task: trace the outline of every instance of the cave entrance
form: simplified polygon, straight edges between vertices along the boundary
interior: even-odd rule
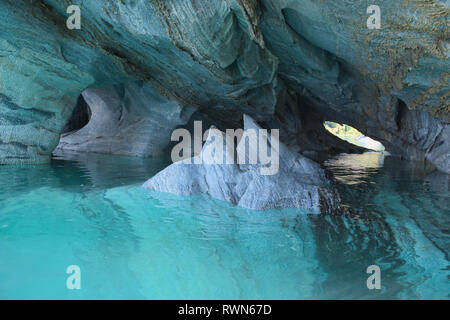
[[[62,131],[62,134],[64,134],[77,131],[81,129],[86,126],[89,122],[92,114],[89,106],[85,100],[82,94],[78,98],[76,106],[72,113],[71,117],[70,117]]]
[[[366,136],[356,129],[348,125],[329,121],[325,121],[324,126],[326,130],[335,136],[354,145],[370,150],[380,152],[384,152],[385,148],[382,143],[371,138]]]

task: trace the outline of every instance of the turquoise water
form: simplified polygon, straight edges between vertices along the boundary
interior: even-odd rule
[[[0,166],[0,299],[314,299],[448,299],[450,291],[449,236],[450,208],[449,175],[430,173],[414,164],[383,157],[376,153],[359,156],[340,156],[325,163],[335,173],[342,199],[353,211],[345,217],[324,216],[290,209],[258,212],[238,208],[205,196],[179,197],[150,192],[141,188],[142,183],[168,163],[162,159],[151,160],[97,155],[71,155],[46,165]],[[77,264],[81,270],[81,290],[68,290],[66,286],[66,267]],[[374,263],[381,268],[381,290],[368,290],[366,268]]]

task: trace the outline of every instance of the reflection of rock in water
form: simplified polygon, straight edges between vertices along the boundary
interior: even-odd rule
[[[163,279],[167,279],[167,273],[170,269],[170,279],[178,279],[173,288],[183,287],[183,292],[175,297],[192,297],[191,293],[184,287],[195,281],[195,290],[204,286],[210,287],[213,281],[225,282],[213,298],[242,298],[307,299],[314,296],[315,287],[327,277],[321,271],[315,256],[316,247],[308,216],[298,209],[269,210],[262,212],[237,207],[223,201],[216,200],[206,195],[200,195],[184,197],[142,189],[141,191],[127,187],[110,189],[106,193],[106,197],[132,212],[131,224],[139,238],[140,251],[131,257],[130,266],[138,274],[146,273],[143,286],[153,288]],[[229,294],[226,289],[229,285],[233,286],[233,294]],[[273,290],[275,284],[280,290]],[[149,209],[149,201],[154,202]],[[165,296],[174,296],[172,292]]]
[[[86,179],[89,186],[102,189],[142,182],[149,176],[152,176],[169,164],[169,159],[163,158],[142,158],[122,156],[116,156],[88,153],[83,153],[65,150],[59,150],[54,155],[53,165],[57,167],[59,162],[61,169],[67,168],[68,163],[72,164],[73,168],[82,173],[81,175]],[[61,159],[65,162],[60,162]]]
[[[353,216],[325,216],[321,215],[309,216],[313,230],[315,241],[317,247],[316,254],[320,267],[328,277],[320,286],[316,298],[337,299],[344,297],[348,299],[364,299],[391,298],[403,290],[404,288],[396,273],[396,268],[402,264],[395,242],[395,234],[380,212],[373,211],[366,214],[357,213]],[[366,272],[367,267],[374,264],[380,265],[382,272],[382,286],[390,289],[386,292],[369,291],[366,286],[366,280],[368,276]]]
[[[325,163],[342,184],[338,184],[343,203],[351,206],[354,212],[353,216],[336,217],[312,216],[320,266],[330,275],[322,285],[323,295],[338,298],[342,296],[358,298],[444,298],[446,293],[437,290],[447,279],[445,272],[436,272],[436,270],[448,270],[450,244],[447,230],[449,215],[449,176],[436,171],[430,174],[426,165],[422,163],[401,161],[393,158],[386,158],[384,164],[381,160],[379,168],[374,154],[367,157],[355,155],[342,155]],[[372,264],[380,265],[382,272],[382,286],[387,290],[378,293],[370,292],[365,287],[365,268]],[[356,158],[361,163],[353,163]]]
[[[140,241],[131,222],[131,217],[127,210],[106,197],[107,191],[92,190],[83,194],[78,194],[75,196],[83,198],[75,202],[78,203],[77,209],[89,222],[90,234],[93,230],[97,236],[95,242],[95,247],[76,246],[73,253],[86,269],[96,277],[92,277],[88,280],[97,283],[96,287],[100,288],[105,291],[111,290],[115,294],[119,295],[123,292],[128,292],[123,298],[132,298],[140,299],[144,298],[136,288],[139,288],[139,283],[132,271],[128,265],[128,261],[140,248]],[[113,274],[114,278],[106,278],[107,274]]]
[[[341,154],[324,162],[324,165],[334,173],[335,177],[339,182],[351,185],[352,184],[358,184],[362,183],[372,174],[377,173],[379,169],[383,167],[384,163],[385,154],[380,152],[368,152],[361,154]]]

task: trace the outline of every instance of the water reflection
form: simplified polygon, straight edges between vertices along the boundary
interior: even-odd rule
[[[88,153],[80,153],[68,151],[61,151],[54,155],[51,167],[55,170],[63,171],[69,175],[85,178],[88,185],[93,188],[104,189],[137,183],[142,183],[170,164],[170,158],[143,158],[124,156],[116,156]],[[71,181],[63,181],[65,185]],[[62,175],[59,171],[57,176]]]
[[[87,154],[67,154],[47,165],[31,166],[4,166],[0,168],[0,225],[0,298],[74,298],[217,299],[228,299],[371,298],[446,298],[449,291],[449,176],[435,171],[430,173],[423,165],[385,158],[379,153],[369,153],[362,155],[341,155],[324,163],[337,176],[337,186],[344,204],[352,208],[352,214],[344,216],[308,215],[300,210],[274,210],[260,212],[239,208],[204,195],[185,197],[156,193],[141,188],[142,183],[167,164],[165,159],[145,159]],[[78,293],[65,290],[65,268],[71,264],[79,264],[84,272],[83,291]],[[382,269],[382,291],[368,291],[366,268],[374,263]],[[28,272],[32,264],[34,273]]]
[[[356,274],[342,272],[347,266],[362,271],[371,261],[381,267],[386,290],[381,294],[366,293],[372,298],[439,298],[448,297],[449,287],[448,279],[450,242],[448,226],[450,217],[449,175],[434,170],[426,163],[421,162],[403,161],[390,157],[384,158],[382,154],[370,153],[361,155],[341,155],[323,164],[335,174],[343,202],[352,208],[354,214],[350,217],[316,217],[317,253],[323,267],[331,277],[324,283],[328,293],[334,293],[336,298],[342,295],[358,298],[357,291],[352,289],[350,276]],[[339,278],[345,279],[341,288],[336,291],[335,285]]]
[[[375,174],[384,166],[385,153],[381,152],[367,152],[362,154],[341,154],[324,162],[324,165],[332,171],[335,177],[339,182],[350,185],[365,183],[367,178],[371,175]]]

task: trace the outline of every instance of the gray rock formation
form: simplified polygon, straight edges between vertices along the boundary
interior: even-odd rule
[[[426,154],[426,158],[438,168],[442,172],[450,173],[450,125],[447,124],[440,132],[433,143],[428,149]]]
[[[223,122],[229,128],[239,127],[242,114],[246,113],[258,120],[279,125],[287,134],[280,138],[289,145],[295,145],[305,154],[339,151],[349,147],[336,145],[320,125],[323,120],[349,124],[369,136],[381,141],[394,156],[423,161],[428,158],[438,169],[448,172],[448,136],[444,130],[449,121],[449,36],[448,19],[450,11],[448,1],[436,0],[378,0],[382,15],[381,29],[373,30],[366,27],[368,3],[363,1],[325,0],[168,0],[78,1],[54,0],[32,1],[1,0],[0,5],[0,163],[14,163],[48,161],[73,110],[80,94],[87,88],[96,88],[139,80],[143,81],[160,95],[174,97],[180,104],[192,106],[212,119]],[[69,30],[66,26],[68,4],[78,4],[81,9],[81,30]],[[130,148],[124,153],[151,154],[138,139],[136,149]],[[122,152],[111,147],[111,141],[107,150]],[[100,149],[100,145],[85,148]]]
[[[301,208],[309,212],[341,213],[339,194],[329,182],[320,166],[314,162],[289,150],[284,144],[274,142],[275,136],[270,136],[268,140],[270,147],[277,157],[272,154],[272,158],[278,160],[279,167],[277,171],[271,171],[275,174],[264,174],[262,170],[265,164],[258,159],[257,164],[250,164],[251,148],[245,148],[246,140],[246,132],[252,129],[261,134],[260,128],[251,118],[246,116],[244,122],[244,133],[234,150],[226,141],[226,134],[216,129],[210,129],[206,141],[200,154],[190,159],[176,162],[160,172],[145,183],[144,187],[153,190],[180,195],[189,195],[203,193],[217,199],[229,202],[248,209],[261,210],[280,208]],[[225,164],[227,155],[231,159],[235,159],[234,164]],[[221,135],[221,139],[216,138]]]
[[[186,123],[193,112],[192,108],[182,106],[178,102],[169,100],[161,96],[148,85],[140,82],[132,82],[121,85],[84,90],[83,96],[89,107],[91,115],[89,123],[81,129],[71,132],[62,135],[57,150],[66,150],[147,157],[148,156],[161,156],[169,144],[172,131],[179,125]]]

